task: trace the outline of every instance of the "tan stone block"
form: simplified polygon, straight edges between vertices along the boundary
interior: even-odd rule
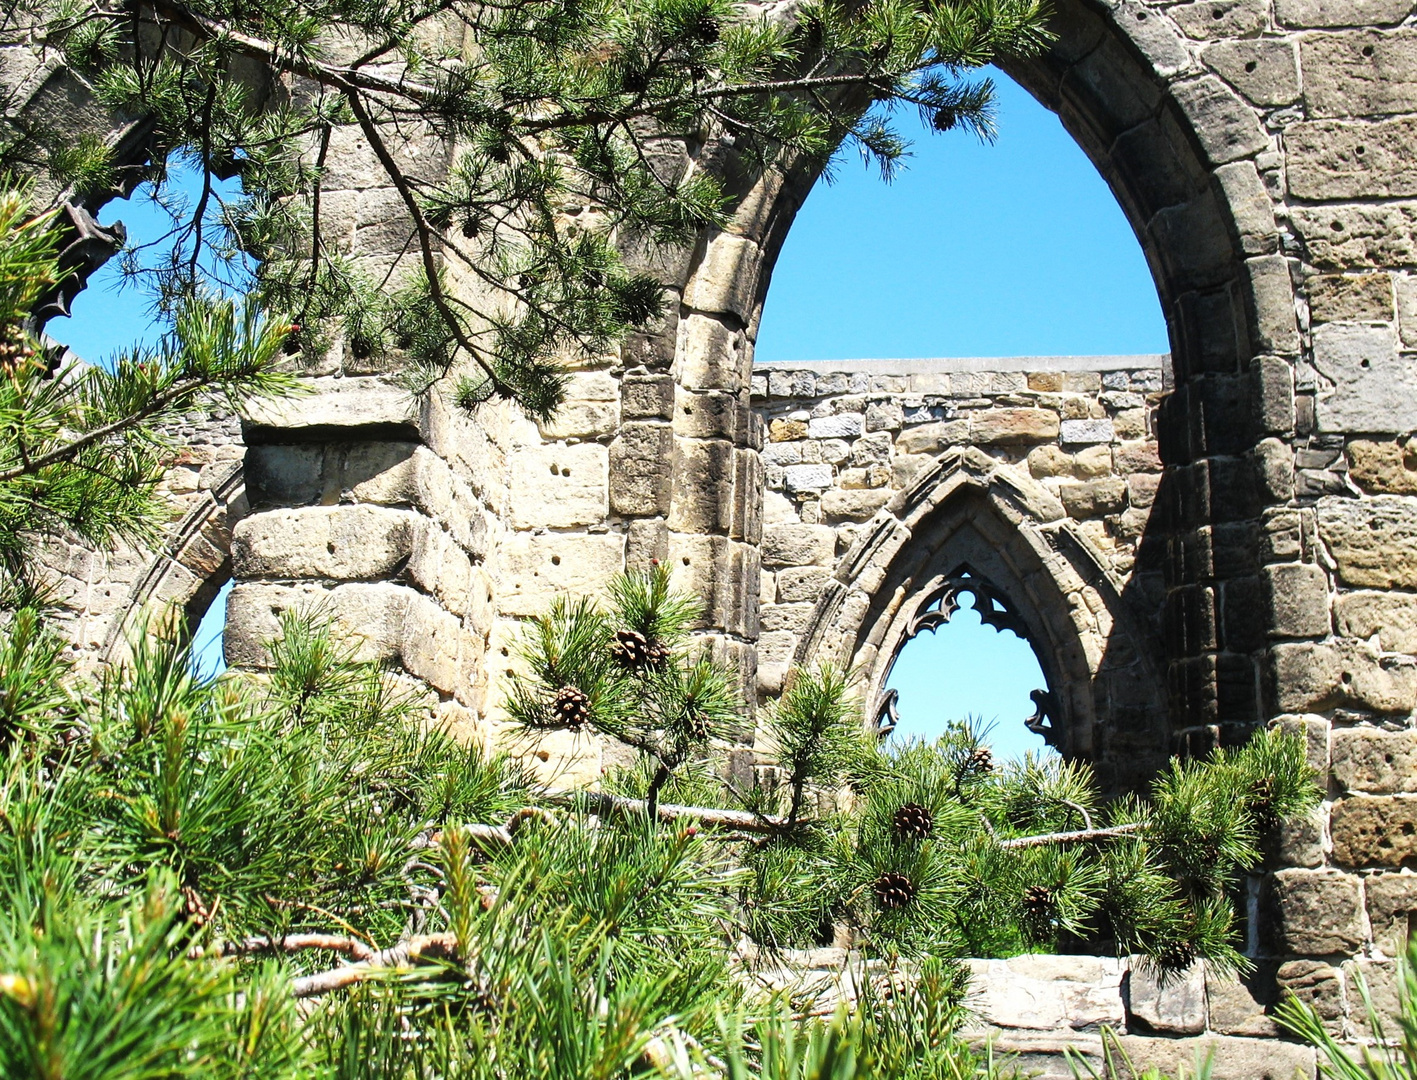
[[[1417,499],[1393,495],[1380,495],[1364,500],[1327,496],[1317,502],[1317,519],[1320,539],[1326,544],[1336,563],[1338,577],[1344,584],[1361,587],[1417,589]]]
[[[1126,440],[1146,438],[1147,433],[1147,411],[1142,408],[1120,410],[1113,419],[1115,433],[1117,438]]]
[[[1273,1038],[1279,1034],[1279,1027],[1267,1014],[1267,1009],[1275,1004],[1276,994],[1267,987],[1263,975],[1244,977],[1229,975],[1223,976],[1208,968],[1206,978],[1207,1011],[1209,1028],[1220,1034]]]
[[[1406,949],[1417,921],[1417,874],[1401,872],[1377,874],[1367,877],[1364,883],[1369,921],[1374,942],[1388,957],[1400,956]]]
[[[1186,35],[1193,38],[1211,39],[1247,36],[1262,29],[1266,23],[1267,5],[1261,0],[1191,0],[1171,8],[1169,12]]]
[[[1159,474],[1135,474],[1127,478],[1128,501],[1131,507],[1144,509],[1152,506],[1159,488],[1161,479]]]
[[[1117,473],[1127,475],[1138,472],[1160,472],[1161,466],[1157,443],[1153,440],[1132,441],[1113,447],[1114,468]]]
[[[1397,315],[1399,322],[1399,335],[1402,346],[1407,349],[1417,349],[1417,275],[1405,273],[1394,276],[1394,281]]]
[[[821,509],[824,519],[830,522],[847,521],[866,521],[891,498],[891,491],[883,489],[853,490],[838,490],[827,491],[823,496],[821,502]]]
[[[1276,17],[1282,25],[1298,28],[1391,25],[1399,23],[1412,12],[1412,0],[1276,0]]]
[[[1056,445],[1046,444],[1030,449],[1026,461],[1030,474],[1037,479],[1074,476],[1075,463],[1073,457]],[[1110,469],[1110,453],[1108,465]]]
[[[1377,635],[1380,650],[1387,652],[1417,654],[1417,594],[1366,592],[1342,593],[1335,602],[1335,613],[1339,635],[1367,640]]]
[[[1277,918],[1276,931],[1284,951],[1304,955],[1324,955],[1355,952],[1361,945],[1363,940],[1363,912],[1359,879],[1330,870],[1287,869],[1275,873],[1272,884],[1273,896]]]
[[[1030,390],[1048,393],[1057,393],[1063,390],[1063,378],[1061,372],[1029,372],[1027,376],[1027,385]]]
[[[1411,202],[1291,207],[1290,217],[1303,242],[1309,258],[1318,269],[1341,271],[1369,267],[1381,268],[1417,264],[1417,203]]]
[[[781,524],[765,526],[762,545],[762,560],[764,565],[770,567],[808,566],[812,565],[829,566],[834,562],[836,538],[834,530],[826,526],[801,524]]]
[[[745,324],[749,322],[756,299],[756,285],[761,256],[756,244],[745,238],[721,232],[710,241],[703,261],[694,272],[685,292],[684,303],[700,312],[734,314]]]
[[[1364,642],[1340,641],[1336,643],[1280,643],[1272,646],[1276,695],[1279,708],[1291,712],[1307,712],[1339,707],[1356,708],[1386,715],[1405,715],[1411,712],[1417,695],[1417,671],[1410,659],[1378,656]]]
[[[1369,727],[1335,729],[1331,735],[1332,772],[1336,781],[1347,791],[1374,794],[1410,793],[1417,790],[1417,731],[1390,731]]]
[[[1291,193],[1301,199],[1328,200],[1410,197],[1417,194],[1417,159],[1409,151],[1417,137],[1417,117],[1404,117],[1367,123],[1332,120],[1303,121],[1290,126],[1285,133],[1288,156],[1288,180]]]
[[[972,441],[984,445],[1005,445],[1047,442],[1058,438],[1061,430],[1059,415],[1051,410],[1025,408],[997,409],[974,414],[969,422]]]
[[[1367,30],[1306,36],[1300,39],[1300,61],[1304,76],[1304,97],[1311,117],[1348,117],[1417,112],[1417,33],[1405,29],[1388,32]]]
[[[624,568],[624,536],[610,533],[585,535],[518,532],[505,537],[497,553],[497,604],[502,614],[514,616],[536,616],[544,613],[558,595],[588,595],[601,591],[609,579]]]
[[[1311,960],[1295,960],[1283,964],[1277,969],[1276,980],[1282,996],[1287,992],[1293,993],[1299,1000],[1312,1007],[1324,1021],[1341,1021],[1345,1003],[1342,977],[1340,969],[1324,962]]]
[[[446,532],[431,523],[418,531],[407,566],[408,577],[424,591],[437,598],[448,611],[460,616],[470,611],[473,568],[471,558]]]
[[[1347,445],[1350,478],[1364,491],[1371,494],[1417,495],[1417,441],[1410,439],[1399,440],[1352,440]]]
[[[1417,798],[1402,795],[1384,796],[1366,796],[1356,795],[1335,802],[1331,813],[1330,824],[1334,860],[1341,865],[1355,868],[1397,866],[1417,856]]]
[[[1202,55],[1204,61],[1249,100],[1259,105],[1278,106],[1291,104],[1298,99],[1300,87],[1297,61],[1293,44],[1286,40],[1257,39],[1222,41],[1205,48]]]
[[[1337,321],[1390,321],[1393,317],[1393,296],[1391,278],[1386,274],[1367,273],[1354,275],[1319,275],[1309,278],[1306,283],[1312,320],[1316,322]]]
[[[820,596],[830,577],[828,570],[821,567],[794,567],[780,570],[776,576],[777,600],[784,603],[803,602],[815,602]]]
[[[1127,482],[1118,476],[1105,479],[1075,483],[1065,483],[1059,487],[1059,496],[1068,515],[1074,518],[1091,518],[1120,512],[1124,508],[1127,491]]]
[[[891,486],[896,489],[906,488],[922,470],[926,469],[935,463],[933,458],[927,455],[900,454],[893,459],[891,467]]]
[[[905,430],[897,437],[895,445],[900,453],[910,455],[934,453],[946,447],[968,442],[970,437],[970,426],[967,420],[928,423]]]
[[[565,527],[601,523],[608,511],[608,448],[598,443],[581,443],[572,445],[554,444],[521,448],[512,455],[511,522],[514,528]]]
[[[1198,1062],[1204,1062],[1209,1080],[1313,1080],[1315,1073],[1315,1052],[1311,1047],[1282,1042],[1278,1040],[1206,1035],[1185,1039],[1123,1035],[1116,1040],[1129,1062],[1128,1075],[1180,1076],[1193,1074]]]
[[[779,418],[773,420],[769,426],[769,439],[773,442],[785,442],[807,438],[808,426],[806,420],[792,420]]]
[[[371,506],[315,506],[272,511],[248,516],[233,529],[232,558],[236,577],[243,579],[276,578],[284,579],[313,578],[336,580],[369,580],[392,575],[410,557],[416,531],[427,522],[412,511]]]
[[[1311,564],[1289,563],[1264,566],[1262,577],[1269,614],[1269,632],[1272,637],[1319,637],[1327,635],[1330,631],[1328,578],[1322,568]]]

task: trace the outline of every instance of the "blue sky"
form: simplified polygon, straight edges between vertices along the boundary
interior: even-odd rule
[[[1159,353],[1169,348],[1157,297],[1139,246],[1109,189],[1056,118],[1005,77],[994,73],[998,84],[998,141],[986,146],[961,131],[937,136],[906,130],[917,141],[907,170],[890,186],[852,157],[839,163],[833,184],[817,184],[798,216],[774,271],[756,348],[759,362],[818,359]],[[1021,725],[1033,709],[1028,692],[1046,685],[1030,647],[1012,634],[981,626],[968,606],[934,634],[921,634],[899,656],[889,682],[901,692],[901,736],[931,737],[948,720],[970,716],[994,725],[990,740],[1001,760],[1043,745]],[[117,290],[117,265],[101,270],[75,303],[73,320],[53,320],[48,331],[87,359],[98,359],[139,338],[157,339],[140,289]],[[106,206],[101,221],[121,219],[140,242],[165,232],[167,218],[140,190],[132,201]],[[202,669],[220,670],[220,626],[228,589],[224,589],[196,634]]]

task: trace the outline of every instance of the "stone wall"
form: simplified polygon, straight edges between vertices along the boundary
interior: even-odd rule
[[[974,1045],[993,1047],[996,1058],[1022,1072],[1049,1080],[1075,1080],[1067,1054],[1102,1072],[1104,1040],[1127,1055],[1139,1074],[1152,1066],[1166,1076],[1195,1075],[1198,1063],[1210,1057],[1214,1080],[1312,1080],[1316,1073],[1315,1051],[1298,1043],[1277,1041],[1278,1028],[1265,1012],[1266,1000],[1257,999],[1253,979],[1219,975],[1198,963],[1182,975],[1163,980],[1135,958],[1034,955],[1004,959],[963,961],[970,976],[966,1007],[972,1014],[963,1031]],[[864,971],[859,958],[842,949],[819,949],[786,954],[780,961],[753,972],[756,984],[786,989],[826,1013],[840,1000],[853,1001]],[[1379,999],[1388,1016],[1394,1014],[1379,990]]]

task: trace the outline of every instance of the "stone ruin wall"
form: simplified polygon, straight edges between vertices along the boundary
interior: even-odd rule
[[[1411,0],[1058,0],[1057,41],[1047,56],[1009,71],[1059,116],[1109,181],[1148,256],[1171,335],[1171,380],[1155,385],[1154,367],[1103,371],[909,371],[875,385],[833,364],[752,373],[752,349],[774,257],[813,176],[740,180],[733,226],[682,250],[630,256],[662,279],[671,301],[663,323],[578,368],[564,417],[546,430],[499,406],[468,422],[437,396],[414,406],[385,371],[338,348],[311,375],[312,395],[250,416],[242,426],[246,456],[227,417],[174,477],[175,521],[162,552],[95,556],[54,547],[51,559],[68,592],[76,653],[88,664],[121,654],[121,627],[156,600],[198,609],[229,561],[236,578],[227,636],[233,662],[257,665],[282,608],[316,599],[363,637],[368,655],[391,661],[436,690],[444,717],[471,736],[492,735],[517,624],[559,592],[593,591],[614,572],[659,558],[707,601],[702,633],[754,686],[773,693],[790,657],[887,663],[914,574],[961,537],[990,539],[1067,691],[1065,737],[1100,766],[1236,741],[1271,720],[1303,732],[1328,795],[1321,813],[1282,835],[1251,889],[1251,944],[1261,975],[1245,992],[1205,987],[1209,1030],[1238,1038],[1273,1033],[1256,1010],[1285,986],[1314,1003],[1338,1032],[1355,1035],[1354,974],[1362,969],[1390,1008],[1393,969],[1417,896],[1417,444],[1417,25]],[[365,148],[342,132],[325,193],[334,236],[379,273],[398,263],[408,229]],[[81,82],[51,70],[15,78],[38,117],[83,114]],[[565,782],[594,779],[607,757],[592,740],[565,740],[549,764]],[[724,168],[732,152],[715,141],[658,145],[665,169]],[[414,141],[398,150],[436,173],[451,151]],[[1125,1007],[1135,979],[1096,960]],[[1068,1029],[1092,1013],[1067,996]],[[1194,1019],[1163,1033],[1193,1035]]]

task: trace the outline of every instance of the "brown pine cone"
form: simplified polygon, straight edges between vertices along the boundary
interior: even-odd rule
[[[589,696],[574,687],[566,686],[558,690],[553,700],[553,708],[560,722],[573,730],[580,730],[589,720]]]
[[[1052,891],[1045,886],[1033,885],[1026,889],[1023,896],[1023,902],[1026,908],[1032,913],[1046,913],[1051,907],[1053,899]]]
[[[615,632],[615,640],[610,647],[611,655],[622,665],[631,668],[641,668],[648,662],[650,645],[644,634],[634,630],[622,629]]]
[[[881,907],[887,910],[897,910],[904,907],[913,900],[916,894],[915,886],[908,877],[900,873],[886,872],[873,883],[872,888],[877,900]]]
[[[20,325],[11,323],[0,328],[0,372],[7,376],[12,376],[33,357],[34,351],[30,346]]]
[[[924,806],[913,803],[908,803],[901,806],[894,814],[892,820],[893,828],[898,837],[904,839],[923,840],[930,836],[933,826],[933,819],[929,810]]]
[[[992,772],[994,767],[992,752],[988,747],[981,746],[974,750],[967,761],[966,766],[967,771],[973,775],[980,775]]]
[[[204,926],[210,919],[212,915],[212,909],[204,903],[195,889],[189,886],[184,886],[182,890],[187,918],[196,926]]]

